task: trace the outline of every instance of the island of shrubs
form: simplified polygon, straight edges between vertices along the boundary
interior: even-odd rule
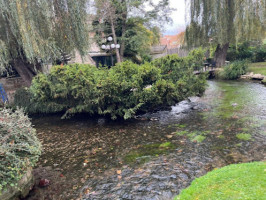
[[[194,75],[193,71],[196,66],[202,66],[204,57],[204,50],[198,49],[193,51],[186,58],[181,58],[176,55],[169,55],[151,62],[140,65],[127,61],[118,64],[110,69],[83,64],[77,64],[61,66],[54,66],[49,74],[40,74],[35,77],[30,88],[17,91],[15,98],[15,103],[17,106],[24,107],[28,113],[51,113],[64,112],[63,119],[77,113],[86,113],[109,116],[113,119],[120,118],[128,119],[134,117],[135,114],[140,113],[147,112],[173,105],[185,99],[190,96],[201,95],[205,91],[206,83],[206,74]]]

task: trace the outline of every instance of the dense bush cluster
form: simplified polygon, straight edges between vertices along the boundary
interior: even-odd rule
[[[167,74],[169,71],[173,71],[176,73],[171,75],[171,77],[177,76],[176,77],[177,79],[182,76],[186,73],[187,73],[187,70],[199,70],[204,67],[204,62],[206,49],[202,48],[198,48],[189,52],[188,56],[182,58],[180,57],[176,54],[170,55],[157,59],[152,62],[152,64],[160,68],[161,69],[163,74]],[[184,74],[182,71],[185,69]]]
[[[241,43],[236,46],[237,45],[234,45],[230,46],[230,47],[227,54],[227,60],[231,61],[242,60],[248,60],[252,62],[262,62],[266,61],[266,45],[251,45],[250,43],[246,42],[245,43]]]
[[[231,64],[224,67],[223,70],[219,71],[218,74],[218,78],[224,79],[227,80],[232,80],[240,78],[240,76],[246,73],[248,68],[248,62],[244,60],[242,61],[236,61],[231,63]]]
[[[204,92],[206,80],[205,76],[196,76],[193,74],[192,57],[180,58],[176,55],[172,55],[156,60],[152,63],[147,63],[138,65],[128,61],[118,64],[110,69],[98,68],[88,65],[77,64],[64,66],[57,66],[53,67],[49,75],[40,74],[33,80],[29,95],[26,95],[27,91],[21,92],[20,96],[17,94],[15,99],[19,99],[22,96],[30,97],[30,101],[25,101],[27,111],[31,113],[38,113],[65,112],[64,118],[76,113],[86,113],[104,115],[109,115],[113,119],[120,117],[127,119],[131,118],[138,112],[145,112],[172,105],[192,95],[199,95]]]
[[[22,178],[28,167],[32,167],[36,162],[41,152],[41,145],[35,134],[35,129],[32,128],[29,118],[25,115],[21,109],[14,111],[5,108],[0,111],[0,169],[0,194],[7,186],[16,186],[17,182]]]

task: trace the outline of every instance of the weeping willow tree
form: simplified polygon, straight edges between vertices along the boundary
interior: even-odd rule
[[[261,40],[265,38],[266,22],[266,5],[265,0],[190,0],[186,0],[187,8],[189,10],[188,19],[188,25],[186,29],[186,37],[187,45],[191,47],[196,47],[202,45],[208,46],[210,43],[216,45],[215,57],[216,65],[220,66],[224,65],[228,48],[230,43],[235,43],[253,40]]]
[[[13,66],[26,83],[28,85],[30,85],[32,78],[40,70],[43,63],[52,62],[61,57],[62,52],[70,53],[74,50],[78,50],[81,55],[85,55],[88,47],[88,30],[86,6],[88,1],[84,0],[80,0],[76,1],[70,0],[0,0],[0,70],[4,70],[8,66]]]

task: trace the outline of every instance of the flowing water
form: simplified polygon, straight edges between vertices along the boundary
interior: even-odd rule
[[[39,167],[36,171],[36,178],[48,178],[52,180],[51,185],[45,188],[36,187],[28,199],[75,199],[79,198],[90,199],[169,199],[180,192],[180,190],[188,186],[194,178],[202,175],[215,168],[221,167],[232,163],[236,163],[265,160],[266,116],[266,87],[258,83],[246,82],[231,82],[209,81],[209,86],[202,98],[194,97],[180,103],[169,110],[146,114],[130,121],[114,121],[103,118],[89,118],[81,117],[69,120],[61,120],[59,116],[50,116],[34,118],[33,122],[43,146],[43,153],[39,162]]]

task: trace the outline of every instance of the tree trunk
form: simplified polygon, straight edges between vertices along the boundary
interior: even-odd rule
[[[222,47],[219,43],[217,46],[215,53],[214,60],[216,64],[217,67],[220,67],[225,65],[226,58],[227,54],[227,51],[229,47],[229,43],[224,44]]]
[[[121,60],[123,61],[125,49],[125,38],[124,40],[125,36],[126,28],[126,23],[123,22],[122,27],[122,35],[121,46],[120,50]]]
[[[112,33],[115,45],[117,45],[117,39],[115,31],[114,24],[112,16],[110,16],[110,20],[111,24]],[[116,55],[117,59],[117,62],[120,63],[121,61],[119,50],[120,49],[115,48]]]
[[[120,53],[121,59],[123,62],[125,50],[125,37],[127,25],[126,22],[127,24],[127,19],[128,13],[127,8],[127,4],[125,0],[122,0],[122,6],[124,6],[124,10],[125,9],[123,13],[122,14],[122,33],[121,37],[122,37],[121,44]]]
[[[18,73],[25,83],[28,88],[31,84],[33,78],[36,74],[35,69],[34,71],[33,65],[25,62],[21,59],[16,59],[12,64],[15,69]]]

